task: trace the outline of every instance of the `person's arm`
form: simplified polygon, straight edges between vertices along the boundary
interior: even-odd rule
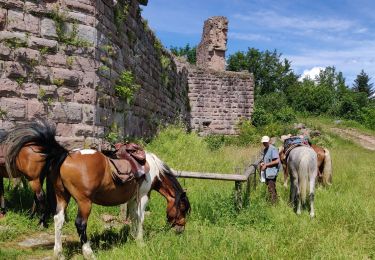
[[[272,153],[272,158],[273,158],[271,162],[267,163],[263,163],[261,166],[261,170],[265,170],[267,168],[273,167],[278,165],[280,161],[278,152],[275,150],[273,150]]]

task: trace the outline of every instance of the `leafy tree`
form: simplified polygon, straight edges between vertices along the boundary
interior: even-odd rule
[[[361,92],[366,93],[367,97],[371,99],[375,93],[375,91],[373,88],[373,83],[370,83],[371,78],[362,70],[357,76],[357,77],[354,82],[353,89],[357,92]]]
[[[192,47],[188,44],[187,43],[185,47],[175,47],[171,46],[170,49],[170,50],[173,54],[177,56],[181,56],[186,57],[188,62],[191,64],[196,64],[196,46]]]
[[[255,92],[257,96],[275,92],[284,92],[288,87],[297,83],[297,75],[295,75],[291,68],[291,62],[286,59],[281,59],[281,54],[276,51],[263,51],[253,48],[249,48],[247,52],[238,52],[230,55],[227,61],[228,64],[227,69],[233,71],[238,71],[247,70],[252,73],[253,73],[255,82]]]

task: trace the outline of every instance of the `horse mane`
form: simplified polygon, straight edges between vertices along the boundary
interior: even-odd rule
[[[177,205],[182,201],[184,202],[187,212],[190,212],[191,207],[189,201],[186,196],[186,193],[174,175],[173,172],[169,166],[162,161],[155,155],[151,153],[147,153],[151,155],[156,162],[156,164],[162,169],[159,169],[161,175],[169,180],[172,184],[174,189],[177,191],[175,200],[174,204]],[[160,175],[156,177],[160,180]]]

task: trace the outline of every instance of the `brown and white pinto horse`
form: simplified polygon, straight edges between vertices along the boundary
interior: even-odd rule
[[[55,131],[48,127],[47,122],[38,120],[32,123],[17,126],[10,132],[4,142],[5,150],[5,166],[0,167],[0,177],[18,178],[24,175],[34,193],[34,203],[32,211],[32,215],[34,215],[39,207],[41,213],[40,222],[43,226],[47,226],[47,218],[49,214],[54,213],[55,209],[55,200],[52,186],[47,180],[47,192],[49,196],[48,202],[43,190],[43,184],[48,168],[46,164],[47,159],[46,154],[49,154],[53,152],[56,146],[53,145]],[[49,139],[51,135],[53,135],[53,139]],[[0,178],[1,182],[2,185],[2,178]]]
[[[325,148],[312,144],[311,147],[316,153],[317,154],[318,172],[318,182],[323,184],[324,185],[331,185],[332,183],[332,162],[329,150]],[[279,147],[279,154],[281,162],[283,167],[284,177],[284,187],[287,187],[288,174],[287,165],[286,159],[283,146]]]
[[[41,148],[37,151],[43,154],[43,160],[46,166],[42,170],[48,170],[47,177],[53,184],[57,201],[56,215],[54,216],[55,228],[55,237],[54,256],[58,258],[63,257],[61,235],[67,206],[72,196],[78,204],[78,211],[75,223],[81,242],[84,258],[94,258],[86,232],[87,224],[93,203],[105,206],[119,205],[127,202],[132,226],[131,231],[135,239],[141,240],[143,236],[142,228],[145,209],[152,188],[154,189],[167,199],[167,219],[170,225],[178,231],[183,231],[190,208],[189,201],[186,194],[168,166],[163,163],[155,154],[146,153],[146,159],[151,169],[142,182],[133,179],[121,185],[116,184],[112,178],[113,167],[108,157],[100,152],[92,149],[69,152],[55,141],[55,128],[47,124],[35,124],[36,127],[17,129],[24,137],[18,140],[14,139],[18,151],[31,152],[31,147],[19,148],[32,141],[35,134],[44,136],[48,142],[39,144]],[[17,169],[23,170],[17,164],[22,156],[14,151],[7,161],[7,165],[13,174]]]
[[[156,155],[149,153],[146,154],[146,160],[150,166],[150,170],[143,181],[139,183],[134,179],[120,185],[116,184],[112,178],[112,171],[114,170],[108,158],[100,152],[88,149],[64,154],[59,158],[65,158],[58,171],[58,165],[51,165],[55,169],[51,174],[55,189],[57,201],[57,213],[54,218],[55,224],[55,237],[54,256],[58,258],[63,257],[62,252],[62,244],[61,237],[64,220],[65,212],[71,197],[75,199],[78,205],[78,213],[75,222],[82,246],[82,251],[85,258],[89,259],[94,257],[86,232],[87,224],[91,209],[93,203],[105,206],[119,205],[127,202],[130,217],[132,225],[131,232],[133,236],[136,240],[142,240],[143,236],[143,225],[145,208],[149,199],[151,189],[154,189],[166,198],[167,202],[167,219],[170,225],[175,228],[179,232],[183,231],[186,222],[186,218],[190,210],[190,205],[185,192],[171,172],[170,168],[163,163]]]

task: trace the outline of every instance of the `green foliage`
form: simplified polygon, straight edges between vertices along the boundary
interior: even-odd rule
[[[41,88],[39,88],[38,97],[37,95],[38,100],[43,101],[45,99],[46,95],[47,94],[45,89]]]
[[[72,66],[74,62],[74,57],[70,56],[66,58],[66,63],[68,67],[72,67]]]
[[[64,83],[64,79],[63,79],[56,78],[52,80],[52,84],[58,86],[62,86]]]
[[[170,50],[174,55],[179,56],[185,57],[190,64],[196,64],[196,46],[192,47],[188,44],[187,43],[185,47],[175,47],[171,46],[170,49]]]
[[[162,44],[159,39],[155,38],[154,39],[154,43],[153,45],[158,57],[162,57],[163,50],[164,48]]]
[[[263,51],[253,48],[249,48],[247,53],[239,52],[229,56],[227,70],[238,71],[247,70],[252,73],[253,73],[255,82],[255,90],[256,96],[267,94],[279,91],[285,91],[290,86],[297,84],[297,77],[291,69],[291,62],[285,58],[281,60],[281,54],[276,51]]]
[[[0,119],[5,119],[7,115],[7,111],[0,108]]]
[[[58,37],[58,41],[67,45],[69,45],[77,47],[90,47],[92,44],[85,40],[78,37],[78,26],[76,22],[75,21],[72,25],[71,32],[67,33],[68,29],[67,18],[67,12],[66,10],[62,11],[60,9],[57,5],[52,11],[50,14],[51,19],[54,21],[56,29],[56,33]]]
[[[116,53],[116,52],[113,46],[108,44],[106,45],[101,45],[100,48],[103,52],[105,52],[108,56],[115,57]]]
[[[241,146],[247,146],[247,145],[259,143],[259,138],[260,134],[257,131],[256,127],[254,127],[252,123],[248,120],[244,120],[239,123],[239,135],[237,139],[237,144]]]
[[[133,102],[135,94],[139,90],[141,86],[135,83],[135,80],[132,72],[130,71],[123,71],[120,75],[116,83],[115,88],[115,92],[118,97],[130,104]]]
[[[127,2],[126,3],[123,1],[118,1],[118,2],[114,9],[114,22],[118,30],[122,28],[124,26],[124,22],[127,17],[129,13],[129,4],[131,3]]]
[[[370,83],[371,78],[362,70],[357,76],[354,82],[353,88],[356,92],[360,92],[365,93],[368,98],[373,98],[371,97],[375,94],[375,90],[373,87],[373,83]]]
[[[118,126],[114,121],[109,128],[106,134],[105,135],[105,140],[112,144],[112,145],[123,140],[123,138],[120,133],[120,131]]]
[[[365,107],[360,111],[359,120],[357,120],[370,129],[375,129],[375,107]]]
[[[15,49],[21,48],[24,47],[28,47],[27,41],[22,39],[16,38],[8,38],[10,39],[6,39],[3,41],[6,46],[14,50]]]
[[[27,80],[23,77],[20,77],[16,79],[16,81],[19,87],[23,85],[22,84]]]
[[[257,127],[259,127],[267,125],[271,123],[273,119],[272,114],[261,107],[255,107],[255,108],[252,115],[252,124]]]

